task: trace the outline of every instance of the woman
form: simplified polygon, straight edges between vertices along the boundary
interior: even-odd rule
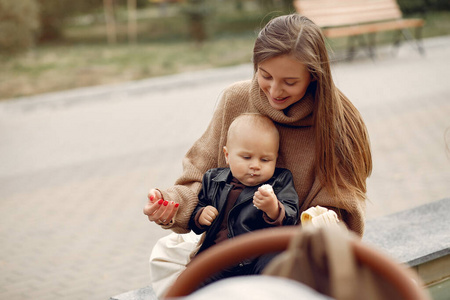
[[[190,216],[197,203],[203,175],[208,169],[227,166],[222,149],[226,142],[226,134],[231,121],[242,113],[254,112],[266,115],[274,121],[280,133],[280,149],[277,167],[289,169],[293,173],[295,187],[300,200],[300,213],[310,207],[318,205],[334,210],[349,229],[362,236],[364,231],[364,215],[366,192],[366,180],[372,169],[371,153],[367,131],[359,112],[343,94],[336,88],[332,79],[328,55],[320,28],[307,18],[296,14],[274,18],[260,31],[254,46],[253,61],[255,74],[252,80],[237,83],[231,86],[225,91],[209,126],[200,139],[196,141],[183,160],[183,173],[173,186],[165,190],[151,189],[148,194],[149,200],[143,211],[150,221],[179,233],[189,232],[188,224]]]

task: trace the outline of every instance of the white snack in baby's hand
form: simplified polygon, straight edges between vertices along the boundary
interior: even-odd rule
[[[271,185],[267,184],[265,184],[260,187],[261,188],[269,192],[269,193],[272,192],[273,194],[273,189]]]
[[[320,206],[315,206],[317,207],[312,207],[301,213],[301,222],[302,226],[307,226],[311,225],[315,227],[330,226],[339,222],[337,215],[334,211]]]
[[[272,186],[268,184],[265,184],[260,187],[260,188],[265,190],[270,193],[274,193]],[[258,210],[259,208],[254,204],[253,206],[257,208]]]

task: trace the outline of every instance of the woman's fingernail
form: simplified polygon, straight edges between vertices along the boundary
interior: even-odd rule
[[[175,206],[175,208],[179,207],[179,203],[176,203]]]
[[[160,199],[158,202],[159,206],[160,205],[165,201],[162,199]]]
[[[169,202],[168,201],[164,201],[164,206],[167,206]]]
[[[155,196],[150,196],[150,201],[153,201],[154,197]]]

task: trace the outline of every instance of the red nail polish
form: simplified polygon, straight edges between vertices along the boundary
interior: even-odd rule
[[[175,208],[179,207],[179,203],[176,203],[175,206]]]
[[[167,206],[169,202],[168,201],[164,201],[164,204],[162,205]]]
[[[154,197],[155,196],[151,196],[150,199],[150,201],[153,201]]]
[[[165,201],[162,199],[160,199],[158,202],[159,206],[160,205]]]

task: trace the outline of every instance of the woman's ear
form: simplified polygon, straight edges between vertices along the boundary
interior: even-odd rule
[[[228,151],[226,145],[225,147],[224,145],[223,150],[225,157],[226,163],[229,164],[228,161]]]

